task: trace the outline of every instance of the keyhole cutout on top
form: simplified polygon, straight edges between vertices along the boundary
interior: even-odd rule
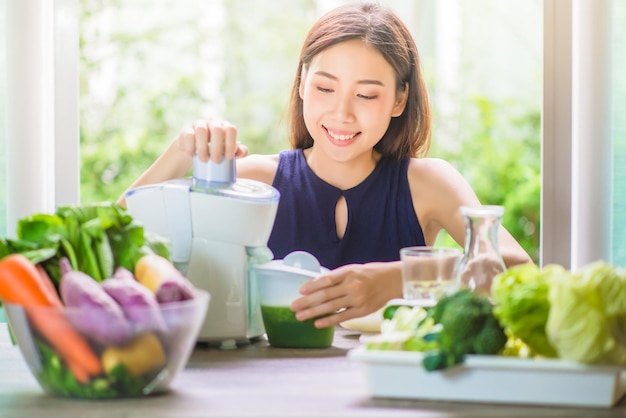
[[[342,239],[345,233],[348,219],[347,202],[343,194],[339,196],[336,204],[335,213],[336,233],[338,238]]]

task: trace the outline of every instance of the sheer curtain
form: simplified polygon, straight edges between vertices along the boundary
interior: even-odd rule
[[[4,204],[6,208],[5,229],[6,235],[14,236],[16,220],[29,214],[53,211],[57,204],[78,203],[79,193],[78,162],[78,0],[6,0],[6,25],[2,25],[6,42],[5,66],[6,70],[6,126],[4,143],[7,157],[4,162],[7,176]]]
[[[6,217],[7,187],[6,164],[6,111],[7,89],[6,62],[6,37],[7,31],[3,29],[0,32],[0,236],[6,236]],[[0,2],[0,28],[6,28],[6,1]]]

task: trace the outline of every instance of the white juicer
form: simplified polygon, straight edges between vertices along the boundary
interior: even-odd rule
[[[225,345],[243,343],[261,336],[265,333],[262,321],[258,293],[253,280],[253,266],[269,262],[273,256],[267,245],[278,207],[279,192],[269,185],[253,180],[236,179],[235,159],[223,160],[218,164],[212,162],[204,163],[195,156],[192,178],[177,179],[153,185],[144,186],[129,190],[125,196],[129,213],[148,230],[171,240],[172,263],[197,287],[208,291],[212,297],[205,321],[198,336],[198,342],[219,342]]]

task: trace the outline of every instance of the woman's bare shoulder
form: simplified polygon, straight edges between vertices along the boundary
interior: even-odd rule
[[[436,158],[413,158],[410,162],[408,172],[408,177],[410,188],[415,197],[420,196],[423,198],[432,199],[433,203],[444,201],[448,203],[456,202],[458,204],[474,204],[477,200],[474,192],[469,183],[457,169],[450,163],[444,160]]]
[[[437,158],[411,158],[409,165],[408,174],[410,181],[420,183],[424,182],[431,184],[433,181],[438,182],[442,182],[457,181],[461,175],[455,167],[447,161]]]

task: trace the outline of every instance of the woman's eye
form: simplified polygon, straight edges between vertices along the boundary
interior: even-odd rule
[[[356,96],[365,100],[372,100],[377,98],[379,96],[375,95],[369,95],[359,94]]]
[[[321,87],[317,87],[317,90],[324,93],[330,93],[334,90],[327,88]]]

